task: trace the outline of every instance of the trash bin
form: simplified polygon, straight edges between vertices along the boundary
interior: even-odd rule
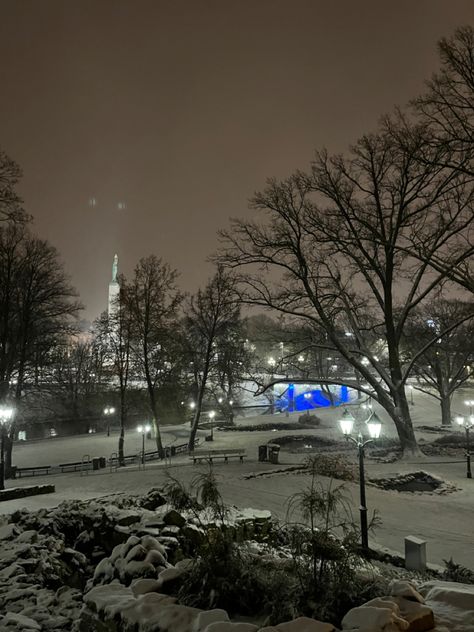
[[[262,462],[267,461],[267,445],[259,445],[258,448],[258,458],[259,462]]]
[[[92,459],[92,469],[95,470],[99,470],[100,466],[100,458],[97,457]]]
[[[279,461],[279,456],[280,446],[275,444],[270,444],[272,445],[268,445],[269,453],[269,461],[273,464],[277,464]]]
[[[106,466],[106,457],[99,457],[99,467],[101,468],[105,468]]]

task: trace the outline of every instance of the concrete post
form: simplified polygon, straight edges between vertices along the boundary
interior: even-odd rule
[[[426,541],[425,541],[413,536],[407,536],[405,539],[405,568],[410,570],[421,571],[426,571]]]

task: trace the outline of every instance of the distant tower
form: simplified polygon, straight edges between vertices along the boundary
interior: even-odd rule
[[[116,253],[114,256],[112,268],[112,279],[109,284],[108,299],[108,313],[109,317],[115,312],[116,306],[119,294],[120,288],[117,278],[118,270],[118,256]]]

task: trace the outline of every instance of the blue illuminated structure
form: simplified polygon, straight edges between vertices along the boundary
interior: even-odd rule
[[[297,411],[305,411],[323,407],[344,405],[351,401],[350,390],[347,386],[333,386],[331,390],[333,400],[332,405],[330,399],[327,394],[320,388],[311,389],[306,386],[302,393],[295,394],[295,384],[288,384],[286,391],[279,396],[275,403],[275,409],[281,412],[286,411],[290,412]]]

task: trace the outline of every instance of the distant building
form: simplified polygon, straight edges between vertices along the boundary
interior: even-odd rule
[[[118,256],[116,253],[114,256],[112,268],[112,279],[109,284],[108,297],[108,313],[109,317],[113,314],[116,308],[119,294],[120,288],[117,278],[118,272]]]

